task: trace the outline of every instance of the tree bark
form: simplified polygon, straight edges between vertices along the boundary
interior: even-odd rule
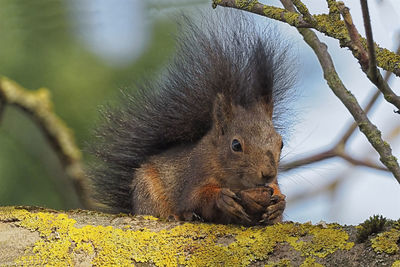
[[[284,266],[398,266],[400,259],[399,249],[400,229],[395,225],[386,228],[382,233],[371,235],[364,243],[356,243],[356,227],[321,223],[316,225],[287,222],[270,226],[246,227],[231,225],[223,225],[164,221],[150,216],[130,216],[122,214],[114,215],[91,211],[75,210],[64,212],[34,207],[0,207],[0,265],[50,265],[54,266],[67,265],[83,266],[100,265],[116,265],[175,266],[179,265],[204,266]]]

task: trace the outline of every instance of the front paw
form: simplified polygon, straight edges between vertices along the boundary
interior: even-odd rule
[[[225,188],[222,188],[218,197],[216,200],[216,204],[217,208],[227,215],[234,218],[236,220],[243,221],[248,223],[251,222],[250,216],[246,213],[244,209],[239,203],[240,200],[238,196],[233,192],[229,189]]]
[[[266,212],[266,207],[270,206],[271,198],[273,193],[273,189],[269,187],[257,187],[240,191],[238,194],[241,200],[240,202],[248,214],[250,214],[253,218],[253,220],[259,221],[262,215]]]
[[[271,198],[271,202],[269,206],[267,207],[266,211],[262,216],[262,218],[260,222],[264,224],[272,224],[280,222],[282,222],[282,218],[283,212],[286,206],[286,204],[285,195],[281,194],[277,195],[273,195]]]

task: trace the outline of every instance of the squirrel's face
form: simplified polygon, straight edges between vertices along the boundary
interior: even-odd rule
[[[263,186],[276,180],[277,173],[281,150],[283,145],[281,136],[277,133],[273,125],[271,115],[271,111],[267,109],[265,105],[258,103],[246,109],[240,106],[229,106],[230,112],[221,117],[215,116],[216,120],[223,119],[213,128],[215,139],[215,151],[219,165],[224,173],[220,177],[226,177],[224,183],[230,188],[236,189],[250,188],[258,186]]]

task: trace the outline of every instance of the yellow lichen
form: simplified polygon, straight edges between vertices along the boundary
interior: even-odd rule
[[[316,262],[314,258],[310,257],[307,257],[305,261],[299,266],[302,267],[322,267],[324,266]]]
[[[144,218],[142,219],[154,221],[160,220],[159,219],[153,216],[149,216],[147,215],[142,217]]]
[[[339,249],[350,249],[354,244],[347,241],[348,237],[345,231],[337,227],[322,228],[317,226],[288,223],[275,225],[267,227],[246,227],[227,225],[197,224],[185,223],[168,230],[152,231],[145,228],[137,231],[131,230],[125,227],[121,229],[110,226],[98,226],[88,225],[78,228],[74,226],[76,221],[61,213],[43,212],[30,212],[24,209],[0,208],[0,220],[16,220],[20,226],[38,232],[42,238],[32,248],[28,248],[26,254],[15,261],[17,265],[69,265],[74,264],[75,254],[85,252],[91,260],[93,265],[129,265],[140,262],[145,263],[152,263],[158,266],[174,266],[178,265],[201,266],[213,265],[244,266],[248,265],[252,262],[266,260],[277,244],[287,242],[306,257],[323,257]],[[232,236],[231,242],[222,242],[221,237]],[[303,236],[311,236],[310,240],[302,240]]]
[[[258,2],[257,0],[235,0],[235,3],[238,8],[246,10],[252,10],[255,4],[259,3]]]
[[[379,234],[376,238],[371,239],[371,242],[372,246],[376,252],[384,252],[390,254],[394,254],[399,252],[399,246],[397,243],[400,239],[400,230],[394,228],[390,230]]]
[[[398,260],[396,261],[392,264],[392,267],[400,267],[400,260]]]

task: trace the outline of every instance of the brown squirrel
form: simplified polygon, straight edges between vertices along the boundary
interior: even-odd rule
[[[140,85],[134,93],[124,95],[122,108],[104,110],[105,122],[96,132],[97,139],[91,149],[99,161],[93,167],[90,175],[96,190],[96,198],[116,212],[128,212],[134,214],[147,214],[159,217],[186,220],[200,219],[209,222],[246,224],[244,225],[269,224],[281,221],[286,197],[281,193],[277,182],[278,166],[283,145],[281,131],[286,127],[281,115],[287,110],[286,101],[293,83],[290,67],[287,63],[287,45],[278,40],[276,33],[256,30],[248,19],[235,13],[230,13],[221,19],[202,21],[202,29],[186,17],[183,33],[177,40],[178,48],[177,54],[159,81]],[[230,25],[227,21],[227,16],[233,17]]]

